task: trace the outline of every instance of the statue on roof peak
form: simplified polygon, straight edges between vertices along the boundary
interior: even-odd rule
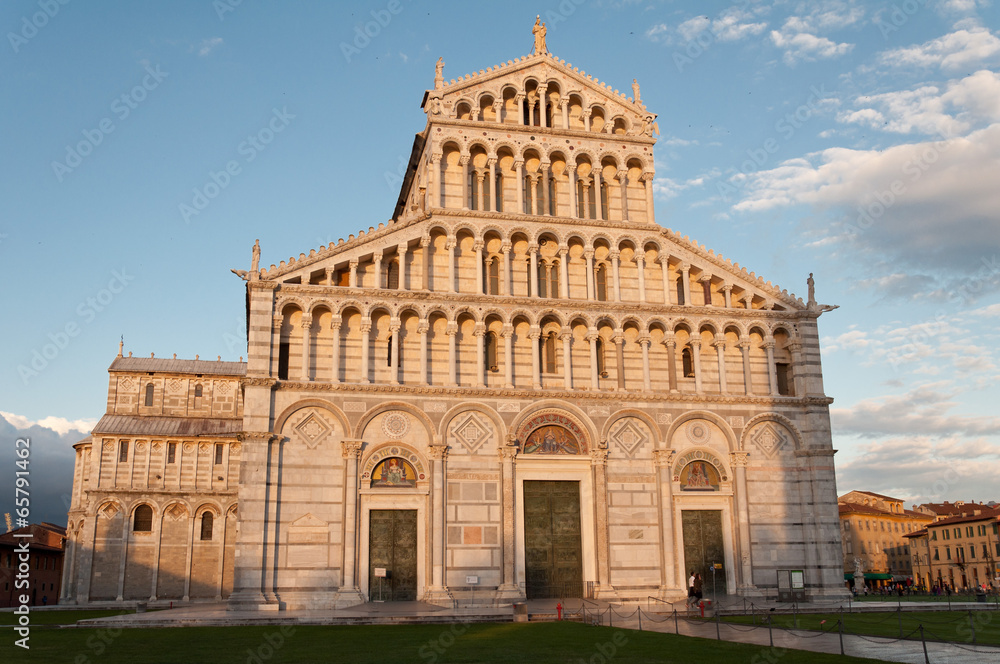
[[[546,37],[547,29],[544,23],[540,21],[540,15],[536,15],[536,21],[532,29],[532,33],[534,36],[534,42],[533,53],[536,55],[543,55],[548,53],[546,43]]]
[[[441,89],[443,86],[443,74],[444,62],[442,57],[439,57],[435,65],[435,80],[434,78],[435,89]]]

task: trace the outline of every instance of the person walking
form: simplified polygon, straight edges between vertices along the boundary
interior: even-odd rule
[[[695,601],[694,596],[694,586],[696,578],[695,572],[692,570],[689,577],[688,582],[688,587],[686,607],[689,609],[691,608]]]
[[[703,597],[703,581],[699,572],[695,577],[693,585],[694,605],[697,606],[701,601]]]

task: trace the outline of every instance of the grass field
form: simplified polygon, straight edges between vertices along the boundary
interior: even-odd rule
[[[797,625],[799,629],[830,631],[837,631],[837,621],[842,616],[845,623],[845,633],[899,638],[901,625],[903,636],[908,635],[922,625],[927,640],[971,643],[974,627],[977,644],[1000,645],[1000,611],[972,611],[972,620],[968,611],[916,611],[861,613],[849,613],[845,610],[843,614],[833,613],[819,614],[811,613],[797,615]],[[794,628],[796,623],[796,616],[783,613],[772,615],[774,627]],[[734,622],[744,624],[761,623],[761,614],[755,618],[748,616],[728,616],[721,618],[725,622]],[[920,638],[918,632],[909,638]]]
[[[120,630],[39,628],[31,631],[30,655],[13,645],[13,636],[7,632],[0,646],[0,661],[71,662],[77,664],[148,663],[223,664],[232,663],[269,664],[301,662],[338,662],[382,664],[403,663],[505,663],[610,664],[614,662],[637,664],[696,661],[700,664],[781,660],[782,664],[874,662],[870,660],[790,650],[771,651],[761,647],[659,633],[632,631],[565,623],[443,625],[206,627]]]

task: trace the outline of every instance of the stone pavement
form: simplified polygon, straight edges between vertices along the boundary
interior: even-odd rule
[[[172,609],[80,621],[79,627],[162,627],[177,626],[293,624],[300,625],[448,623],[461,622],[507,622],[513,619],[512,607],[447,608],[420,602],[365,603],[339,610],[314,611],[240,612],[227,611],[225,604],[194,604]],[[678,610],[676,619],[671,605],[659,602],[659,612],[656,606],[610,604],[604,601],[569,599],[562,602],[564,619],[627,629],[638,629],[752,644],[768,647],[773,643],[775,658],[785,648],[836,654],[841,653],[841,637],[835,630],[827,633],[711,622],[694,620],[698,611],[685,612],[683,601],[676,603]],[[844,654],[886,661],[919,664],[981,664],[1000,661],[1000,648],[960,643],[926,642],[926,658],[922,642],[886,638],[843,635]],[[556,620],[556,599],[527,601],[527,609],[531,620]],[[721,613],[743,613],[743,598],[720,598]],[[851,610],[895,610],[895,602],[864,602],[861,608],[856,602]],[[800,611],[836,611],[840,603],[802,604]],[[946,610],[935,603],[903,603],[912,610]],[[786,612],[791,604],[758,604],[757,611],[771,607]],[[952,610],[976,610],[977,604],[953,605]]]

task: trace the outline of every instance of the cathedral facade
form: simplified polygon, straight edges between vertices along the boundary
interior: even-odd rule
[[[690,571],[701,572],[709,592],[773,595],[780,571],[796,571],[810,597],[844,592],[828,398],[823,389],[817,320],[825,307],[796,297],[654,221],[653,189],[656,116],[645,107],[636,82],[629,97],[546,52],[543,27],[533,54],[445,82],[442,61],[422,102],[428,124],[416,137],[392,220],[264,269],[257,245],[247,273],[248,345],[247,362],[117,357],[111,365],[107,412],[88,439],[78,444],[63,603],[161,599],[227,599],[232,609],[327,608],[377,599],[499,604],[534,597],[586,597],[636,600],[683,597]]]

